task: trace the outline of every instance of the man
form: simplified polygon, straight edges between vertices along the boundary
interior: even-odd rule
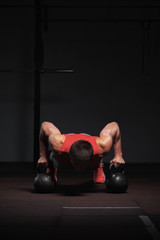
[[[117,167],[121,164],[126,164],[122,156],[121,141],[121,136],[119,127],[116,122],[112,122],[106,125],[102,130],[98,136],[91,136],[87,134],[62,134],[56,126],[49,122],[43,122],[41,126],[40,135],[40,157],[38,161],[38,166],[46,166],[46,172],[49,173],[50,171],[50,162],[53,162],[54,168],[54,177],[57,182],[57,170],[58,166],[62,165],[71,166],[78,171],[82,171],[86,169],[93,169],[93,177],[94,183],[105,183],[105,175],[103,171],[103,165],[102,160],[105,155],[108,154],[113,145],[114,154],[114,158],[110,162],[110,163],[114,162],[115,167]]]

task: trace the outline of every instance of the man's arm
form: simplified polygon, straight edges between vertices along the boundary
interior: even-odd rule
[[[111,148],[113,145],[114,153],[114,157],[110,162],[110,163],[114,162],[115,163],[115,167],[118,167],[119,164],[124,164],[125,162],[122,156],[121,139],[121,135],[119,127],[117,123],[115,122],[111,122],[104,127],[100,133],[100,137],[102,140],[104,144],[104,152],[108,152]]]
[[[49,153],[48,149],[51,136],[52,138],[56,135],[59,134],[59,135],[61,134],[58,128],[51,123],[49,122],[43,122],[41,126],[40,133],[40,159],[39,157],[38,163],[47,163],[49,158]]]

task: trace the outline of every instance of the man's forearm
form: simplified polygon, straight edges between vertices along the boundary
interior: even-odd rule
[[[42,128],[41,127],[40,136],[40,157],[48,159],[48,136],[46,136]]]
[[[118,141],[113,144],[114,154],[114,156],[122,156],[122,152],[121,143],[121,139],[118,140]]]
[[[121,140],[121,135],[120,130],[118,125],[117,128],[115,132],[115,134],[113,138],[113,142],[114,156],[122,156]]]

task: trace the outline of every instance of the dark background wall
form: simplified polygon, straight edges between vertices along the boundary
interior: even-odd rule
[[[110,121],[118,121],[121,130],[123,154],[127,162],[140,162],[144,163],[159,162],[159,96],[160,36],[160,4],[156,1],[75,1],[42,1],[42,16],[43,20],[51,19],[55,21],[42,23],[42,33],[44,48],[43,68],[62,69],[73,69],[74,73],[41,73],[41,110],[40,121],[52,121],[63,133],[76,132],[84,132],[94,135],[98,135],[102,128]],[[1,134],[0,142],[1,150],[1,161],[33,162],[34,125],[34,73],[29,71],[23,72],[3,72],[4,69],[25,70],[34,69],[35,27],[35,20],[34,1],[0,1],[0,79],[1,86],[0,91],[0,102],[1,116],[0,120]],[[108,156],[109,160],[113,153]]]

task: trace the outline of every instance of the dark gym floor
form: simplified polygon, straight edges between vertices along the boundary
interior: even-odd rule
[[[96,185],[92,183],[92,173],[75,174],[72,170],[66,169],[59,170],[59,184],[56,189],[55,193],[43,194],[34,193],[33,180],[36,174],[31,163],[24,164],[12,163],[0,163],[0,222],[1,236],[6,239],[12,238],[17,239],[28,239],[32,237],[36,239],[55,239],[59,240],[64,239],[74,240],[97,239],[103,238],[107,239],[127,239],[131,240],[146,239],[160,239],[160,164],[137,164],[127,166],[127,173],[129,181],[129,187],[126,194],[115,194],[107,193],[105,184],[100,184]]]

